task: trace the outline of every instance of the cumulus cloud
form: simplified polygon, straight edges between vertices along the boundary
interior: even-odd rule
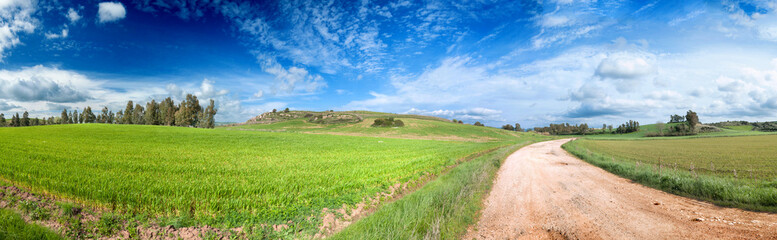
[[[35,5],[32,0],[7,0],[3,1],[0,1],[0,61],[4,57],[7,50],[19,44],[20,44],[19,33],[31,33],[38,27],[38,20],[33,17],[33,15],[36,11]]]
[[[39,65],[31,68],[25,68],[19,71],[0,70],[0,98],[10,100],[26,102],[35,101],[64,102],[80,102],[89,99],[89,95],[82,90],[82,88],[94,83],[82,75],[53,68],[44,67]]]
[[[497,121],[502,120],[501,115],[502,111],[493,109],[483,108],[475,108],[454,110],[440,109],[431,111],[412,108],[403,114],[412,114],[434,116],[443,118],[452,119],[471,121]]]
[[[126,11],[123,4],[120,2],[102,2],[98,4],[98,18],[100,23],[112,22],[117,21],[123,19],[126,15]]]
[[[596,75],[604,78],[621,79],[632,79],[646,76],[652,72],[652,66],[644,59],[640,57],[630,56],[613,56],[605,59],[600,63],[596,70]]]
[[[65,15],[69,20],[71,24],[74,23],[78,22],[82,17],[75,9],[71,8],[69,8],[68,11],[69,12]]]
[[[6,102],[2,100],[0,100],[0,111],[8,111],[19,107],[19,106],[12,104]]]
[[[50,32],[45,34],[45,37],[48,39],[67,38],[68,34],[68,29],[66,28],[62,30],[61,33],[50,33]]]
[[[306,69],[299,67],[294,67],[285,68],[274,60],[272,59],[263,59],[262,66],[265,72],[275,76],[276,82],[273,87],[272,93],[278,95],[293,95],[296,91],[305,94],[314,93],[322,89],[327,87],[327,84],[321,76],[317,74],[311,74]]]

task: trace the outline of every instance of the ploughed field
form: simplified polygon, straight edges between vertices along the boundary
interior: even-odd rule
[[[672,193],[712,202],[721,205],[760,211],[777,212],[777,135],[748,136],[672,139],[630,140],[604,140],[582,139],[570,142],[563,146],[566,150],[586,161],[608,171],[651,187],[657,188]]]
[[[353,205],[388,189],[395,184],[413,181],[425,175],[437,175],[467,155],[508,144],[504,142],[473,142],[424,140],[252,131],[234,131],[155,126],[80,124],[14,128],[0,128],[0,178],[38,193],[43,193],[120,213],[153,218],[189,215],[198,222],[214,226],[231,227],[251,224],[301,222],[325,208],[338,208],[345,204]]]

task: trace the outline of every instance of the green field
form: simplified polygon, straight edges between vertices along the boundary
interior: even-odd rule
[[[696,135],[682,136],[648,137],[651,139],[683,139],[694,138],[717,137],[740,136],[770,135],[777,134],[773,132],[768,132],[752,131],[752,126],[735,126],[737,127],[720,128],[721,131],[717,132],[710,132],[700,133]],[[626,140],[649,138],[645,137],[647,133],[656,133],[658,132],[656,124],[649,124],[647,125],[641,125],[639,131],[625,134],[599,134],[582,136],[588,139],[609,140]],[[679,123],[669,123],[665,124],[665,128],[676,125]]]
[[[606,170],[652,187],[681,195],[709,201],[726,206],[732,206],[755,210],[777,212],[777,146],[777,135],[763,135],[761,136],[745,136],[706,138],[631,140],[602,140],[582,139],[565,144],[565,149],[583,159]]]
[[[35,224],[29,224],[24,221],[19,214],[7,209],[0,208],[0,239],[27,240],[57,240],[63,238],[50,230]]]
[[[397,138],[408,138],[438,140],[469,141],[512,141],[519,137],[520,133],[493,128],[453,123],[446,120],[437,120],[430,117],[398,115],[372,113],[366,114],[362,122],[354,124],[320,124],[310,123],[305,119],[297,119],[269,124],[255,124],[225,127],[222,129],[233,130],[248,130],[282,132],[329,134]],[[395,117],[405,122],[405,127],[397,128],[376,128],[371,126],[376,117]],[[354,112],[363,114],[365,112]]]
[[[19,128],[0,128],[0,180],[57,199],[86,206],[91,209],[116,215],[124,222],[148,223],[179,226],[204,225],[220,228],[285,224],[291,227],[284,235],[268,235],[277,237],[308,236],[315,234],[324,208],[335,209],[359,204],[399,183],[413,183],[449,172],[482,170],[488,160],[471,161],[464,157],[489,150],[500,149],[498,159],[507,154],[506,147],[526,144],[546,138],[538,135],[511,132],[498,129],[457,124],[435,119],[407,117],[405,128],[371,128],[366,120],[355,124],[312,124],[299,119],[276,123],[205,129],[153,126],[90,124],[57,125]],[[454,178],[458,186],[480,186],[471,191],[484,191],[484,180]],[[440,200],[449,198],[432,187],[424,187],[423,197]],[[475,200],[446,202],[450,204],[468,205],[473,209],[479,209],[480,194]],[[460,219],[459,215],[451,215],[450,219]],[[467,226],[457,225],[460,230]]]

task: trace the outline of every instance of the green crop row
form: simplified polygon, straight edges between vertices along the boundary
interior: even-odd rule
[[[426,175],[436,175],[469,154],[505,145],[493,142],[483,143],[421,140],[244,131],[232,131],[151,126],[83,124],[0,129],[0,178],[39,193],[45,193],[120,213],[170,219],[182,216],[190,217],[201,223],[213,226],[232,227],[252,224],[300,222],[324,208],[338,208],[344,204],[353,205],[398,183],[412,181]]]

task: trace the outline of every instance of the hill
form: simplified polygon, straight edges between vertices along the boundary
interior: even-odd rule
[[[279,112],[275,113],[269,112],[253,118],[245,123],[222,127],[228,130],[246,130],[276,132],[286,132],[359,136],[439,140],[483,142],[494,141],[511,141],[518,140],[523,133],[494,128],[454,123],[446,119],[426,116],[361,111],[327,112],[291,111],[287,113]],[[405,127],[385,128],[371,126],[377,118],[391,118],[400,119],[405,123]],[[316,121],[316,116],[329,116],[323,121]]]

